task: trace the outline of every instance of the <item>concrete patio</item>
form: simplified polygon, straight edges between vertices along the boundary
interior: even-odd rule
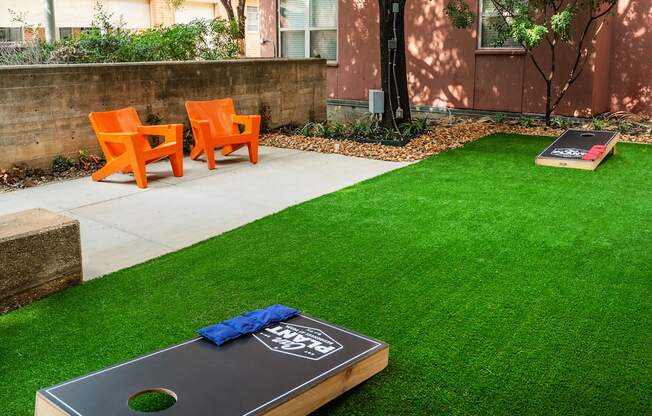
[[[259,164],[250,165],[243,150],[226,159],[219,156],[216,169],[210,172],[204,163],[185,159],[184,164],[184,176],[180,178],[173,177],[167,160],[148,166],[149,189],[138,189],[131,175],[112,175],[107,182],[95,183],[88,178],[55,183],[0,195],[0,215],[32,208],[43,208],[78,219],[81,224],[81,233],[84,279],[88,280],[153,258],[220,234],[293,205],[309,200],[406,165],[407,163],[387,162],[336,155],[266,147],[261,147]]]

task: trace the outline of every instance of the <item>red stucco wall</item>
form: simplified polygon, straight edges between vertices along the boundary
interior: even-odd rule
[[[528,57],[521,53],[506,53],[497,51],[477,50],[477,30],[457,30],[452,27],[443,10],[448,0],[410,0],[406,5],[406,47],[409,87],[412,103],[419,105],[488,110],[543,113],[545,108],[545,83]],[[620,0],[610,24],[600,28],[587,67],[560,104],[557,114],[588,116],[607,111],[627,110],[652,115],[652,0]],[[328,69],[328,89],[330,98],[365,100],[369,89],[380,88],[378,8],[377,0],[339,0],[339,63]],[[272,56],[276,50],[276,1],[261,2],[262,31],[271,41],[263,47],[264,56]],[[558,74],[567,73],[574,57],[568,51],[561,52],[558,64]],[[545,63],[546,48],[540,48],[536,53]],[[554,85],[558,90],[563,85]],[[473,11],[477,11],[477,1]]]
[[[616,12],[617,17],[613,22],[611,43],[612,49],[610,75],[610,106],[612,111],[623,110],[642,113],[652,116],[652,0],[619,0]]]

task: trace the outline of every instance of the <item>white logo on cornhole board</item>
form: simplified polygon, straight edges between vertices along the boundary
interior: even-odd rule
[[[564,158],[580,158],[584,156],[587,152],[586,150],[575,148],[556,148],[551,151],[552,155]]]
[[[343,346],[321,330],[309,327],[285,323],[282,322],[271,326],[255,334],[253,336],[268,348],[273,351],[313,360],[319,360],[343,348]]]

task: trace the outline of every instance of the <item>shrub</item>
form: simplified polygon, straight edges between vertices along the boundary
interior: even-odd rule
[[[520,118],[519,123],[524,127],[533,127],[534,125],[534,121],[532,117],[530,117],[524,116]]]
[[[632,126],[628,123],[621,121],[619,121],[617,125],[617,129],[619,133],[624,134],[625,134],[632,130]]]
[[[506,118],[505,114],[501,113],[499,113],[494,115],[493,120],[496,123],[503,123],[506,119]]]
[[[113,15],[105,11],[99,1],[96,5],[92,27],[81,32],[79,36],[55,42],[33,41],[20,46],[0,48],[0,64],[21,65],[48,63],[97,63],[163,61],[214,60],[238,57],[238,44],[236,38],[237,29],[233,23],[222,19],[206,20],[196,20],[186,24],[179,24],[164,28],[159,27],[136,32],[125,28],[124,21],[113,21]]]
[[[591,128],[595,130],[603,130],[605,129],[607,124],[606,123],[604,120],[597,118],[593,118],[591,121]]]
[[[295,134],[311,137],[322,137],[332,139],[362,141],[402,141],[409,140],[427,131],[428,127],[428,121],[426,118],[413,120],[400,126],[398,131],[380,126],[377,119],[373,117],[365,117],[350,123],[329,123],[309,122],[294,131]]]
[[[570,125],[570,121],[566,118],[557,116],[553,116],[551,121],[553,126],[563,129],[567,129]]]
[[[71,168],[76,166],[75,160],[61,155],[56,155],[53,159],[51,163],[51,170],[56,173],[60,173],[66,171]]]

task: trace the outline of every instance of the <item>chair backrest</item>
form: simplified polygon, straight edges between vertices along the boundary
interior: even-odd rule
[[[233,101],[230,97],[225,99],[221,99],[205,101],[186,101],[185,105],[189,118],[199,120],[208,120],[210,131],[212,136],[225,136],[239,133],[238,126],[233,123],[231,116],[236,114]]]
[[[103,133],[117,133],[136,132],[138,126],[142,125],[135,108],[131,107],[112,111],[98,112],[90,112],[89,118],[96,135]],[[100,139],[100,144],[104,152],[107,159],[111,159],[120,155],[125,151],[125,147],[118,143],[102,142]]]

